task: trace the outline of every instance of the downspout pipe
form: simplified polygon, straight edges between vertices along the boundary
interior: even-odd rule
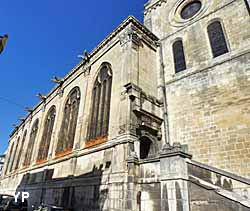
[[[166,92],[165,84],[165,68],[163,60],[163,49],[161,41],[158,41],[157,44],[159,46],[160,70],[160,77],[161,81],[160,88],[162,89],[163,103],[163,107],[164,113],[163,117],[164,123],[164,129],[165,143],[166,145],[170,145],[169,125],[168,108],[168,104]]]

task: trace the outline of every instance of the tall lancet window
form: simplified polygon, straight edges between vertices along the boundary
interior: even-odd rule
[[[105,137],[107,137],[108,133],[109,124],[110,104],[111,97],[112,81],[112,73],[111,68],[109,64],[106,63],[102,65],[102,66],[94,84],[92,95],[91,116],[88,133],[88,139],[89,141],[94,140]]]
[[[27,131],[26,129],[23,135],[22,140],[19,151],[18,151],[16,164],[15,165],[15,170],[19,168],[20,161],[22,157],[24,145],[27,133]]]
[[[228,52],[228,48],[225,37],[221,23],[218,21],[214,21],[209,25],[207,29],[208,33],[208,35],[212,51],[214,57],[217,57],[224,54]]]
[[[182,71],[186,69],[186,64],[184,51],[183,44],[182,40],[178,40],[174,42],[173,47],[173,55],[174,59],[175,71],[177,73]]]
[[[6,162],[5,172],[5,176],[8,172],[10,163],[12,156],[14,146],[14,142],[12,142],[8,156],[8,158]]]
[[[37,161],[39,162],[43,161],[47,159],[50,145],[52,136],[52,134],[54,126],[55,119],[56,113],[56,107],[54,106],[52,106],[48,112],[45,122],[44,128],[42,136],[42,140],[41,140],[38,154]]]
[[[73,149],[75,135],[77,123],[79,109],[80,101],[80,89],[76,86],[70,93],[67,99],[64,109],[64,111],[62,123],[60,131],[59,138],[56,150],[56,155],[67,152]]]
[[[38,118],[33,125],[30,132],[30,136],[28,144],[26,153],[25,158],[23,165],[25,166],[29,166],[31,163],[32,156],[33,154],[33,150],[35,143],[35,142],[37,135],[39,122]]]
[[[19,138],[15,141],[15,145],[11,160],[9,161],[11,162],[10,165],[10,172],[14,171],[13,170],[14,161],[15,162],[17,157],[16,157],[19,144],[20,140],[20,137],[17,137]]]

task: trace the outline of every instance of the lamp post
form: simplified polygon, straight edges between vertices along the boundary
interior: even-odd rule
[[[2,53],[6,44],[8,39],[8,35],[6,34],[2,36],[0,36],[0,55]]]

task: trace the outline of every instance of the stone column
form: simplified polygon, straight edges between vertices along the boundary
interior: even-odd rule
[[[192,156],[186,153],[184,147],[179,144],[174,144],[174,146],[166,145],[163,148],[160,157],[160,161],[161,183],[161,211],[189,211],[190,209],[189,205],[188,188],[188,173],[187,164],[185,160],[187,158],[191,158]]]

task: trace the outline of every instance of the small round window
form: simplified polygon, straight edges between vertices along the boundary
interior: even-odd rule
[[[181,11],[181,16],[183,19],[187,19],[191,18],[196,14],[198,13],[202,6],[201,2],[199,1],[193,1],[191,2],[185,6],[184,7]]]

